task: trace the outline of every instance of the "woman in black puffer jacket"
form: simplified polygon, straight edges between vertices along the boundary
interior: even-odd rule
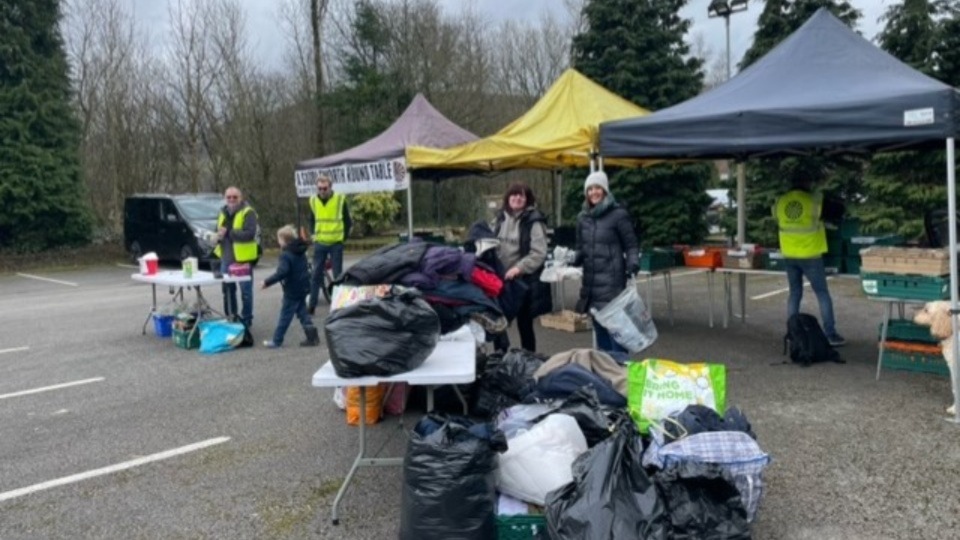
[[[620,294],[626,287],[628,276],[634,276],[639,270],[638,240],[628,213],[615,199],[609,191],[607,175],[598,170],[587,177],[584,187],[585,201],[581,212],[578,217],[577,232],[577,250],[576,263],[584,269],[577,312],[588,313],[591,308],[601,309]],[[593,321],[597,349],[606,352],[621,362],[628,358],[628,351],[614,341],[607,330]]]

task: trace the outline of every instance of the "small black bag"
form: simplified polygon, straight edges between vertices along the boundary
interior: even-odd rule
[[[800,364],[804,368],[815,362],[827,362],[844,363],[839,354],[830,344],[818,321],[814,316],[804,313],[797,313],[789,318],[787,322],[787,333],[784,338],[784,354],[789,353],[792,362]]]

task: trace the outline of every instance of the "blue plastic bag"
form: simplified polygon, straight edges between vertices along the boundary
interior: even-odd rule
[[[239,346],[243,339],[245,330],[243,323],[234,323],[223,320],[210,320],[199,322],[200,340],[201,342],[199,352],[203,354],[214,354],[230,350]]]

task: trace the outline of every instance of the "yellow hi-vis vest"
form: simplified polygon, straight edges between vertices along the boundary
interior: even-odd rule
[[[778,224],[780,248],[784,258],[806,259],[818,257],[827,252],[827,245],[825,229],[820,217],[822,208],[822,195],[818,194],[814,195],[802,190],[792,190],[780,197],[772,210]]]
[[[344,195],[334,193],[325,203],[316,194],[310,197],[309,204],[314,217],[315,227],[313,240],[317,243],[324,244],[335,244],[344,242],[345,230],[343,216],[344,203],[346,199]]]
[[[256,239],[242,242],[238,241],[233,241],[232,245],[234,254],[234,260],[239,263],[250,262],[257,259],[258,252]],[[246,215],[253,210],[250,206],[246,206],[234,215],[232,230],[242,230]],[[218,229],[224,226],[226,219],[226,214],[221,211],[218,216],[218,220],[217,225]],[[214,252],[217,257],[222,257],[222,247],[218,244]]]

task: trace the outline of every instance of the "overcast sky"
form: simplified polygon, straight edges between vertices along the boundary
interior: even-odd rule
[[[438,0],[440,5],[448,12],[455,13],[467,6],[471,6],[494,23],[507,19],[522,19],[536,24],[546,12],[551,11],[558,17],[566,17],[563,0]],[[278,20],[277,12],[278,0],[241,0],[241,5],[246,9],[248,24],[251,29],[251,44],[258,56],[269,62],[279,61],[285,45]],[[725,53],[725,27],[723,19],[712,19],[707,17],[707,6],[711,0],[689,0],[688,4],[682,11],[683,15],[693,20],[691,35],[701,34],[705,44],[716,57]],[[152,43],[160,47],[168,33],[168,2],[176,0],[133,0],[133,7],[136,18],[150,34]],[[757,20],[763,7],[763,0],[750,0],[749,10],[732,15],[730,22],[732,60],[734,67],[751,43]],[[877,21],[887,7],[903,0],[849,0],[851,4],[862,12],[858,30],[868,39],[872,40],[881,28]]]

